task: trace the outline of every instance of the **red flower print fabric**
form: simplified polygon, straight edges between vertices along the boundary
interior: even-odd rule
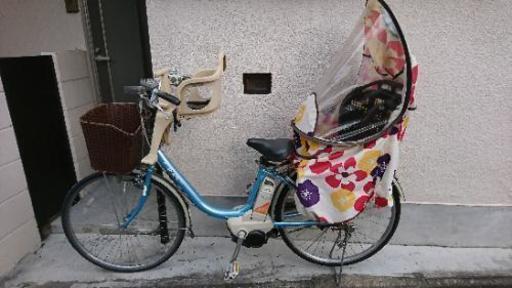
[[[344,150],[340,150],[330,146],[327,153],[320,152],[315,159],[305,159],[297,158],[297,167],[298,171],[297,182],[297,197],[303,207],[315,218],[320,218],[331,223],[342,222],[353,218],[364,211],[370,200],[375,199],[380,207],[392,205],[392,199],[387,182],[388,177],[392,181],[396,163],[391,155],[396,154],[392,151],[398,144],[397,133],[391,137],[381,138],[375,141],[374,145],[367,148],[363,145]],[[314,144],[309,146],[319,150],[315,151],[310,148],[309,152],[313,154],[319,151],[326,150],[325,146]]]

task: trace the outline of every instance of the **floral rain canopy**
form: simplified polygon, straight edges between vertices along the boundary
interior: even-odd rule
[[[297,191],[296,200],[300,202],[309,215],[325,222],[334,223],[350,220],[363,211],[371,201],[378,207],[393,206],[392,183],[398,160],[399,143],[403,138],[408,121],[408,111],[414,109],[414,91],[418,68],[412,59],[401,30],[394,15],[383,0],[368,0],[364,10],[348,39],[336,54],[328,70],[299,109],[292,124],[295,134],[297,177]]]

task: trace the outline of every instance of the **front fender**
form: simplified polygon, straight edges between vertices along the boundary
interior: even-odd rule
[[[179,190],[170,179],[168,180],[163,177],[169,178],[168,177],[168,176],[164,174],[166,176],[161,176],[156,173],[153,174],[153,179],[157,182],[165,187],[175,196],[185,212],[186,224],[186,226],[189,232],[191,237],[194,237],[194,232],[193,234],[192,228],[191,215],[189,205],[185,198],[179,191]]]

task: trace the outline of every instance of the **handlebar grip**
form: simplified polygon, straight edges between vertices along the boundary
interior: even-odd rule
[[[155,93],[158,97],[162,98],[167,101],[177,106],[182,102],[175,96],[165,92],[159,91]]]

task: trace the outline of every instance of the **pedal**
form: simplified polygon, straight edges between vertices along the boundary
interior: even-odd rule
[[[224,279],[225,281],[234,280],[239,274],[240,270],[240,266],[238,261],[236,260],[231,262],[230,262],[224,274]]]
[[[240,266],[238,261],[237,260],[242,244],[247,234],[245,231],[240,231],[237,236],[238,237],[235,249],[232,256],[227,268],[224,274],[224,279],[225,281],[234,280],[238,275],[240,271]]]

